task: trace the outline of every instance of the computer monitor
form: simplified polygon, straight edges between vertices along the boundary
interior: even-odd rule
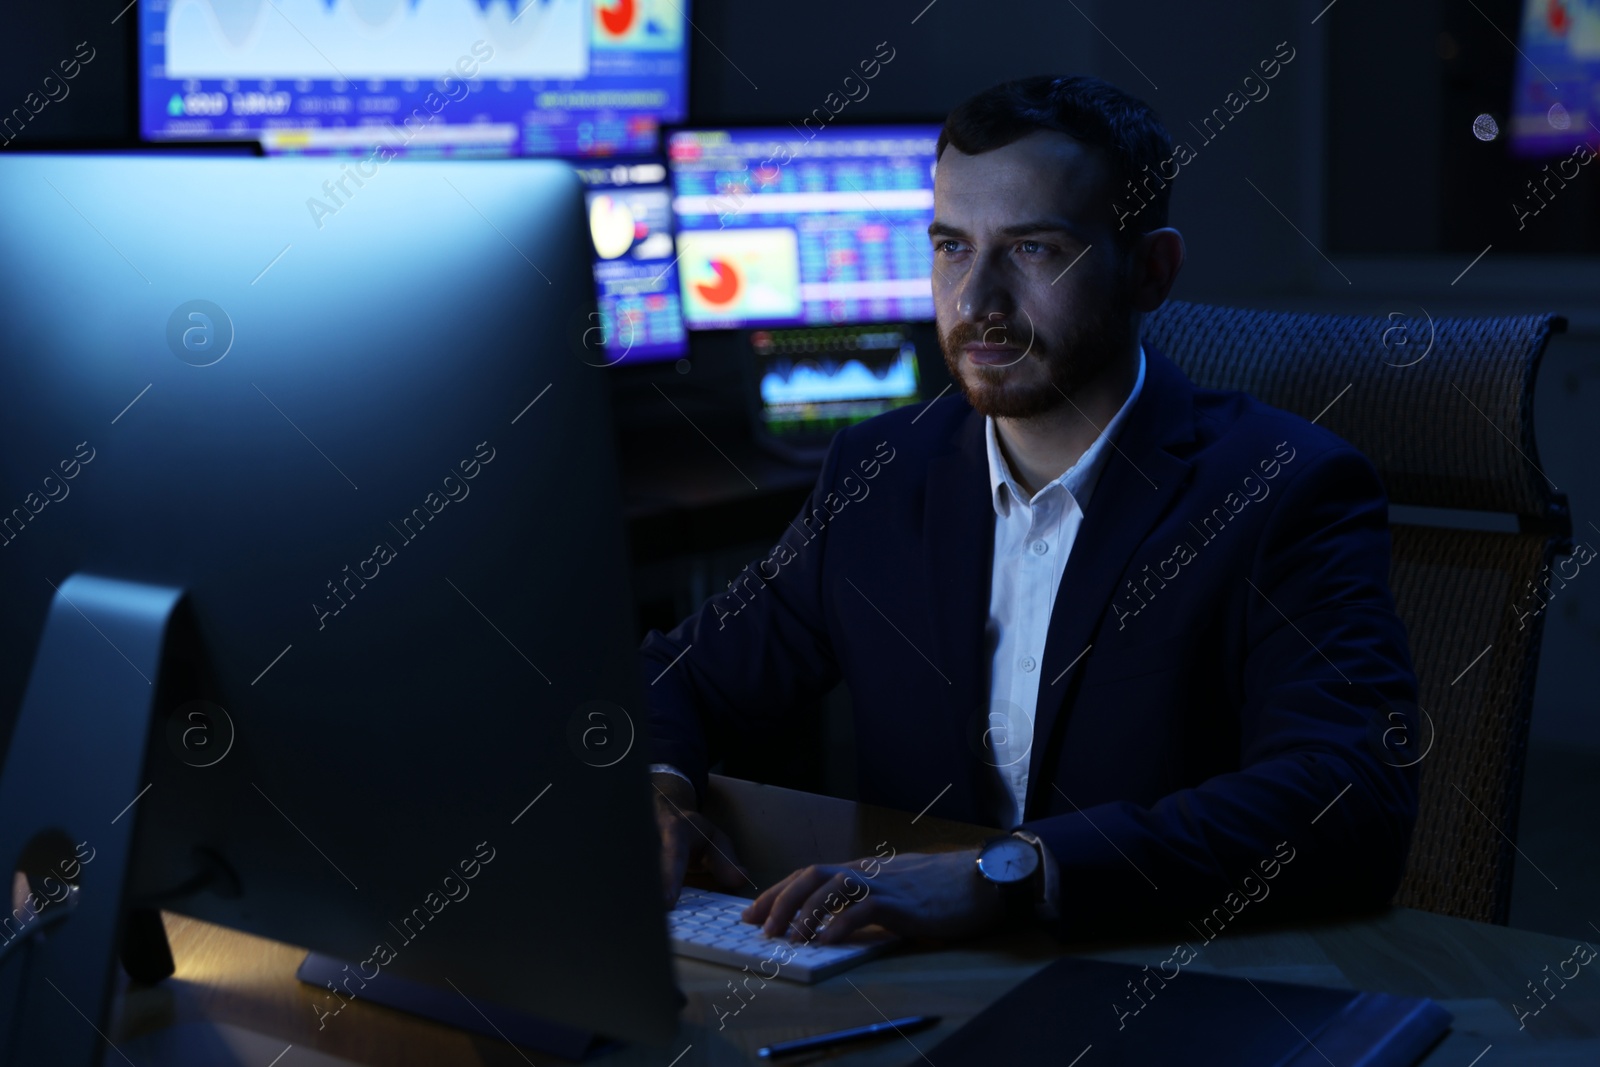
[[[931,260],[926,229],[932,219],[935,149],[940,127],[937,123],[812,128],[810,117],[804,126],[673,129],[667,135],[685,321],[691,330],[928,321],[932,319]]]
[[[679,276],[686,325],[693,331],[738,330],[749,368],[753,439],[782,458],[805,463],[819,462],[836,430],[921,398],[918,344],[930,351],[928,323],[933,317],[928,223],[932,220],[934,155],[940,127],[937,123],[823,126],[813,115],[802,126],[669,129],[666,142],[673,181]]]
[[[262,140],[269,151],[369,154],[377,144],[392,152],[451,154],[493,153],[579,157],[657,152],[660,124],[687,116],[687,0],[146,0],[137,8],[141,135],[148,140],[233,137]]]
[[[1572,152],[1584,141],[1593,146],[1600,137],[1600,8],[1592,3],[1563,4],[1544,0],[1523,0],[1508,146],[1514,155],[1534,158]]]
[[[618,1038],[665,1043],[678,1024],[643,743],[645,717],[604,373],[556,337],[593,299],[582,185],[557,161],[392,162],[317,229],[304,200],[329,177],[329,160],[31,155],[0,157],[0,584],[0,726],[9,737],[0,789],[0,856],[27,869],[47,920],[52,876],[79,884],[46,940],[0,959],[0,1048],[20,1048],[18,1063],[98,1064],[99,1038],[77,1011],[104,1028],[118,933],[155,906],[312,949],[351,963],[337,991],[322,991],[325,1026],[378,975],[418,979],[495,1017],[503,1008]]]
[[[595,365],[627,365],[682,358],[689,352],[681,310],[666,166],[659,158],[639,161],[576,165],[575,170],[587,187],[586,200],[593,249],[598,318],[590,335]]]
[[[789,459],[819,462],[836,431],[899,406],[917,402],[921,398],[918,348],[910,326],[883,324],[751,331],[749,338],[757,384],[757,440]]]

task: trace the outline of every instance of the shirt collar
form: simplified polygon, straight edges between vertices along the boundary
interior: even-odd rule
[[[1059,482],[1073,497],[1081,509],[1085,508],[1108,455],[1108,446],[1141,393],[1146,373],[1146,356],[1141,342],[1139,349],[1139,364],[1136,379],[1128,397],[1100,434],[1075,464],[1049,485],[1041,488],[1040,493]],[[1008,512],[1007,492],[1018,501],[1027,502],[1030,498],[1015,480],[1000,450],[994,417],[985,416],[987,455],[993,505],[997,515],[1004,517]]]

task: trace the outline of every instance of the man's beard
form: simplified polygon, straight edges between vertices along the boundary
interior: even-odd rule
[[[1096,304],[1099,312],[1093,318],[1078,321],[1068,336],[1059,340],[1040,337],[1024,316],[1022,323],[990,324],[959,323],[940,339],[947,369],[971,406],[982,415],[1000,418],[1027,418],[1050,413],[1129,350],[1133,330],[1131,301],[1120,285]],[[983,342],[986,338],[994,344],[1021,344],[1028,352],[1018,356],[1016,364],[966,367],[963,345]],[[1033,361],[1041,362],[1048,375],[1045,381],[1019,388],[1013,380],[1016,371]]]

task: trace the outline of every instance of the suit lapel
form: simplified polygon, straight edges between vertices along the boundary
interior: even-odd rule
[[[1116,585],[1128,562],[1166,511],[1187,478],[1192,465],[1167,449],[1193,440],[1193,388],[1182,372],[1146,342],[1146,379],[1138,399],[1129,412],[1094,489],[1058,589],[1047,634],[1031,749],[1026,818],[1036,818],[1048,810],[1050,786],[1042,773],[1045,754],[1053,749],[1053,734],[1064,727],[1063,702],[1092,638],[1116,591]]]
[[[928,654],[945,679],[935,679],[934,686],[951,694],[942,728],[951,739],[959,738],[966,775],[957,779],[939,807],[943,811],[968,813],[986,821],[990,816],[990,784],[985,775],[987,767],[972,746],[987,719],[988,683],[985,630],[988,616],[995,519],[988,472],[984,417],[969,408],[951,440],[951,447],[932,459],[928,467],[923,527],[926,550],[924,600],[936,643]]]

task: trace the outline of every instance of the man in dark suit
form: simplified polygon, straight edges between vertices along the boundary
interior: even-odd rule
[[[1164,302],[1183,263],[1183,238],[1166,221],[1172,143],[1149,107],[1097,79],[1039,77],[990,88],[951,112],[940,138],[931,239],[937,330],[958,394],[894,411],[838,433],[808,504],[772,550],[670,633],[651,632],[642,648],[667,899],[674,899],[688,864],[701,865],[730,887],[743,881],[727,838],[695,811],[709,767],[735,738],[782,736],[793,709],[845,681],[853,702],[861,800],[1009,830],[980,849],[880,857],[865,893],[861,863],[822,864],[794,872],[747,908],[746,920],[831,942],[870,922],[909,934],[959,938],[1013,922],[1041,921],[1066,939],[1214,926],[1248,909],[1252,918],[1303,916],[1388,902],[1402,874],[1417,806],[1417,768],[1401,750],[1414,723],[1416,682],[1389,588],[1386,494],[1369,459],[1331,432],[1241,394],[1200,389],[1139,334],[1140,317]]]

